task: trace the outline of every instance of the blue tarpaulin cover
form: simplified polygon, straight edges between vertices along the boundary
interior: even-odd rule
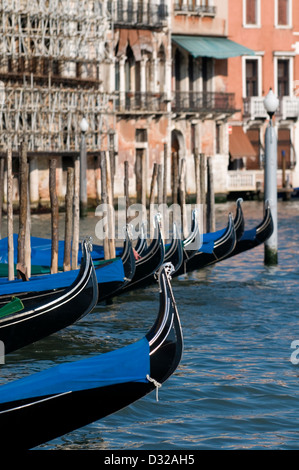
[[[14,381],[6,384],[0,387],[0,403],[8,402],[16,400],[75,391],[106,386],[119,383],[132,382],[147,382],[146,375],[150,373],[149,343],[145,337],[139,341],[120,349],[74,362],[60,364],[51,368]]]
[[[214,241],[221,237],[222,237],[226,230],[226,228],[225,228],[218,231],[209,233],[204,233],[203,236],[203,243],[208,243],[206,242]]]
[[[246,231],[245,230],[241,238],[241,240],[254,240],[254,239],[256,236],[256,228],[251,229]]]
[[[6,278],[0,278],[0,295],[9,294],[16,294],[21,292],[34,291],[38,292],[41,291],[69,287],[75,280],[80,270],[72,270],[70,271],[60,272],[53,274],[44,274],[31,277],[30,280],[25,282],[20,279],[10,281]],[[95,269],[97,277],[98,284],[118,281],[123,282],[125,276],[123,264],[122,260],[120,258],[116,258],[110,263]]]
[[[200,252],[207,253],[212,253],[214,248],[214,242],[224,234],[226,230],[226,228],[215,232],[207,233],[203,234],[203,242],[201,246],[198,251]]]
[[[50,239],[48,239],[37,237],[31,237],[31,265],[51,266],[51,251],[52,243]],[[8,240],[7,237],[0,240],[0,263],[8,263]],[[103,246],[97,245],[93,245],[93,249],[91,253],[92,259],[104,259],[104,250]],[[64,241],[60,240],[58,246],[58,266],[62,268],[64,259]],[[18,234],[13,234],[14,250],[14,263],[17,263]],[[121,256],[124,247],[118,247],[116,250],[116,256]],[[81,263],[82,252],[79,246],[78,257],[78,263]]]

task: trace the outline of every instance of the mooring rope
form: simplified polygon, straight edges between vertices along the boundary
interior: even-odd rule
[[[147,374],[146,377],[148,381],[153,383],[155,385],[156,389],[156,401],[159,401],[158,396],[158,390],[161,386],[162,388],[162,384],[161,384],[154,379],[152,378]]]

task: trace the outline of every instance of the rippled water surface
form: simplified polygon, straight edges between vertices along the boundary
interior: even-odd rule
[[[173,289],[180,315],[184,336],[184,354],[179,368],[159,390],[159,402],[153,393],[119,412],[40,447],[40,449],[178,450],[215,449],[299,449],[299,366],[291,361],[291,354],[297,351],[291,347],[293,341],[299,340],[299,200],[278,203],[278,266],[270,267],[264,266],[264,247],[262,246],[210,267],[172,281]],[[0,368],[3,382],[64,361],[76,360],[98,351],[103,352],[121,347],[143,336],[152,324],[158,311],[158,294],[156,285],[117,297],[111,306],[100,305],[89,315],[74,325],[48,338],[7,357],[5,365]],[[245,201],[243,207],[247,229],[252,228],[262,220],[262,203]],[[33,218],[32,235],[50,236],[49,219],[47,215]],[[225,226],[228,212],[234,210],[234,203],[225,203],[216,206],[217,229]],[[82,233],[94,235],[95,218],[90,215],[82,227]]]

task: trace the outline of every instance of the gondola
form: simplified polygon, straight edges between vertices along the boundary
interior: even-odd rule
[[[29,298],[34,299],[41,296],[48,297],[61,291],[72,284],[75,280],[78,274],[79,270],[72,270],[70,271],[60,272],[53,274],[44,274],[32,276],[27,283],[19,279],[10,281],[6,278],[0,278],[0,306],[8,302],[10,296],[16,295],[23,300]],[[135,261],[131,241],[126,230],[126,237],[122,257],[109,260],[94,261],[96,274],[98,285],[98,302],[101,302],[114,296],[120,289],[131,281],[135,272]]]
[[[179,269],[177,269],[173,275],[178,276],[187,272],[187,268],[186,268],[188,260],[197,254],[202,244],[202,235],[198,223],[197,210],[193,210],[192,213],[191,229],[189,234],[187,238],[183,240],[183,257],[181,265]]]
[[[173,265],[174,269],[174,271],[173,275],[179,270],[182,264],[184,255],[183,243],[177,228],[176,224],[174,222],[173,227],[172,240],[170,244],[165,246],[165,254],[164,261],[165,263],[169,262]]]
[[[88,358],[76,362],[62,364],[1,386],[0,391],[0,424],[2,431],[0,445],[3,450],[28,450],[102,418],[123,408],[143,397],[157,388],[171,376],[180,362],[183,348],[182,330],[170,282],[170,265],[164,265],[159,269],[158,276],[160,291],[160,309],[154,325],[142,339],[121,349]]]
[[[135,246],[135,250],[138,255],[141,256],[145,253],[148,248],[147,241],[145,233],[145,227],[143,222],[141,225],[141,226],[139,235]]]
[[[47,274],[50,273],[51,268],[51,258],[52,242],[50,239],[32,236],[30,239],[31,253],[31,275]],[[8,241],[7,237],[0,240],[0,277],[7,277],[8,271]],[[124,245],[120,247],[116,247],[115,251],[118,258],[129,260],[127,253],[130,249],[133,251],[133,247],[130,247],[131,242],[129,240],[127,227],[125,227],[125,238]],[[104,247],[101,245],[93,244],[93,249],[91,255],[95,266],[101,263],[105,258]],[[58,270],[63,272],[64,254],[64,240],[60,240],[58,244]],[[14,264],[17,264],[18,233],[13,235],[14,253]],[[79,246],[77,263],[80,265],[82,256],[82,251]],[[129,265],[124,267],[125,269],[133,269]]]
[[[99,283],[99,296],[98,301],[101,302],[110,299],[118,294],[121,290],[123,288],[131,283],[134,277],[136,268],[136,264],[131,239],[129,233],[129,229],[127,225],[124,230],[125,230],[125,240],[123,250],[120,258],[122,262],[123,266],[124,276],[119,279],[116,278],[114,282],[111,278],[109,282],[104,282],[105,280],[103,276],[101,278],[101,273],[99,270],[101,265],[109,263],[109,261],[94,261],[96,271]],[[113,262],[115,260],[110,260]]]
[[[173,226],[172,239],[170,243],[165,245],[165,250],[164,263],[170,263],[173,267],[172,278],[180,268],[183,261],[183,243],[180,237],[176,224],[174,222]],[[156,273],[154,272],[149,278],[148,276],[146,283],[148,285],[156,282]]]
[[[267,200],[265,204],[265,209],[264,216],[262,222],[252,229],[245,230],[241,238],[237,242],[235,247],[230,254],[225,257],[229,258],[238,254],[254,248],[262,244],[272,235],[274,226],[273,225],[273,220],[270,205]]]
[[[160,217],[158,213],[154,220],[154,236],[151,243],[140,258],[136,260],[135,267],[135,273],[131,282],[125,286],[120,290],[123,292],[145,286],[152,276],[160,267],[164,261],[165,253],[165,249],[164,242],[161,230],[160,221]]]
[[[85,242],[83,244],[83,260],[78,274],[72,285],[57,292],[53,292],[47,296],[37,296],[22,300],[15,298],[0,309],[0,339],[3,343],[5,348],[5,355],[25,346],[35,342],[60,330],[72,324],[90,312],[96,304],[98,299],[98,286],[95,271],[91,257],[89,245]]]
[[[207,266],[215,263],[227,257],[233,250],[236,244],[236,233],[234,223],[233,215],[230,213],[228,217],[228,223],[226,229],[223,231],[219,231],[220,235],[219,237],[215,239],[215,235],[217,232],[203,234],[203,242],[198,252],[186,262],[186,271],[189,272],[195,270],[201,269]]]
[[[234,223],[236,235],[236,241],[240,240],[244,232],[245,226],[245,222],[242,207],[243,198],[238,198],[236,202],[237,209],[236,210],[236,214],[234,219]]]
[[[69,271],[33,276],[26,282],[21,279],[17,279],[10,281],[6,278],[0,278],[0,307],[8,302],[12,296],[17,296],[22,300],[29,299],[44,298],[48,298],[62,291],[73,283],[78,275],[79,269]],[[114,295],[115,291],[125,283],[125,277],[123,264],[121,259],[117,259],[104,261],[99,265],[95,269],[98,286],[98,302],[106,299],[110,295]]]

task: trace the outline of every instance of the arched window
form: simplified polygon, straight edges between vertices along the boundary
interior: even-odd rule
[[[134,74],[133,76],[134,70],[135,60],[133,52],[130,46],[128,46],[126,52],[125,73],[125,91],[128,92],[134,91],[135,85]]]
[[[163,45],[162,45],[159,50],[158,55],[158,79],[157,77],[158,83],[158,87],[160,93],[164,92],[165,77],[166,71],[166,58],[165,51]]]

